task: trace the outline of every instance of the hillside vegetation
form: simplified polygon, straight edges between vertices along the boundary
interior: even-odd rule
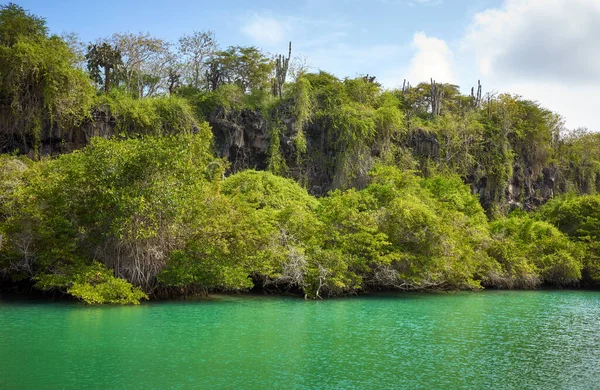
[[[0,8],[0,153],[0,246],[0,285],[4,290],[32,286],[41,291],[60,291],[89,303],[139,303],[142,299],[204,294],[210,291],[243,291],[253,288],[317,298],[385,289],[410,290],[597,286],[600,277],[600,134],[581,129],[565,130],[561,117],[533,102],[512,94],[482,94],[481,85],[464,96],[457,86],[433,81],[388,91],[371,76],[341,79],[323,71],[311,72],[294,62],[290,54],[273,57],[252,46],[219,49],[212,32],[194,32],[174,45],[146,34],[117,34],[84,47],[73,38],[50,35],[44,20],[11,3]]]

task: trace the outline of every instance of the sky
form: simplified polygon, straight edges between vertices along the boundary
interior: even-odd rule
[[[296,62],[304,63],[312,70],[324,70],[343,78],[371,74],[387,88],[400,87],[406,78],[413,85],[430,79],[459,85],[464,94],[481,79],[484,92],[518,94],[562,115],[568,128],[586,127],[594,131],[600,130],[600,0],[324,0],[266,1],[120,0],[87,1],[77,0],[12,0],[32,13],[46,18],[50,31],[57,34],[75,32],[86,42],[109,36],[116,32],[146,32],[175,43],[182,35],[201,30],[213,30],[221,47],[232,45],[254,45],[270,53],[287,53],[287,43],[291,41]]]

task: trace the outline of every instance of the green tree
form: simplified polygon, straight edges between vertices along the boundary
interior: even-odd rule
[[[239,86],[244,92],[248,92],[258,90],[267,90],[271,84],[269,78],[273,69],[273,62],[256,47],[231,46],[227,50],[216,52],[213,57],[208,63],[207,79],[211,90],[214,90],[224,83],[233,83]]]
[[[585,249],[584,270],[586,278],[586,282],[597,285],[600,281],[600,195],[594,195],[576,196],[568,195],[563,197],[553,199],[542,207],[538,212],[539,218],[551,223],[574,241],[583,245]]]
[[[32,155],[39,155],[42,138],[47,137],[55,126],[67,132],[81,124],[84,119],[88,117],[93,91],[88,79],[82,71],[73,67],[77,60],[76,55],[63,40],[56,36],[47,36],[44,20],[28,14],[21,8],[12,3],[0,9],[0,71],[0,147],[5,150],[19,150],[24,153],[33,151]]]
[[[20,6],[11,2],[6,5],[0,5],[0,44],[4,46],[13,47],[21,38],[38,38],[42,39],[46,37],[48,32],[46,25],[45,19],[30,14]]]
[[[94,81],[103,86],[104,92],[109,93],[111,85],[111,82],[117,83],[119,78],[115,77],[121,65],[123,64],[120,51],[116,48],[105,42],[98,44],[92,44],[88,46],[88,51],[86,55],[88,71],[90,72],[90,75]]]
[[[549,223],[535,220],[526,215],[515,215],[508,218],[495,221],[491,224],[491,229],[493,240],[488,250],[489,255],[497,261],[499,267],[490,269],[486,277],[486,283],[492,286],[506,288],[535,288],[543,284],[558,286],[567,286],[575,284],[580,280],[583,256],[580,246],[572,242],[563,234]]]

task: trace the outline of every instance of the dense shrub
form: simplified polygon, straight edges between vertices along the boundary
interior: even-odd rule
[[[137,99],[125,93],[118,91],[114,91],[107,95],[100,95],[95,98],[93,111],[98,115],[104,115],[114,121],[116,134],[122,137],[128,137],[148,135],[156,136],[183,133],[192,133],[198,131],[200,126],[190,105],[185,99],[176,96],[166,97],[156,97],[141,99]]]
[[[60,289],[88,304],[139,304],[141,299],[148,299],[148,297],[139,287],[135,287],[125,280],[121,278],[114,277],[113,273],[100,263],[95,262],[87,266],[72,267],[66,268],[64,273],[44,274],[36,277],[37,282],[35,286],[43,290]]]
[[[493,240],[488,250],[489,255],[496,260],[499,265],[498,269],[492,269],[487,275],[486,283],[492,286],[506,288],[535,288],[542,284],[558,286],[571,286],[580,281],[583,256],[580,246],[572,242],[562,233],[549,223],[535,220],[526,215],[521,215],[495,221],[490,225]]]
[[[541,208],[537,214],[542,219],[551,223],[577,243],[581,243],[585,249],[584,266],[584,272],[587,277],[586,281],[596,284],[600,282],[600,195],[572,196],[572,195],[554,199],[549,202]]]
[[[6,237],[2,249],[3,266],[16,276],[31,277],[41,274],[64,273],[64,267],[86,265],[95,259],[113,270],[117,276],[122,277],[150,292],[156,284],[155,277],[165,264],[172,250],[184,245],[197,221],[193,218],[203,213],[210,198],[209,194],[218,191],[218,183],[225,166],[223,162],[212,157],[210,132],[204,124],[199,134],[180,135],[167,137],[149,137],[124,141],[96,139],[84,150],[61,156],[57,159],[38,163],[24,173],[22,188],[13,193],[12,205],[14,209],[1,224]]]

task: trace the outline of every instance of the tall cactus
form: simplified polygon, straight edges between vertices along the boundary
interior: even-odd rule
[[[288,70],[290,60],[291,56],[291,51],[292,49],[291,42],[289,42],[289,51],[286,59],[283,55],[279,55],[276,60],[275,67],[276,73],[276,77],[275,81],[276,85],[276,89],[274,92],[282,99],[282,94],[283,86],[285,82]]]
[[[475,108],[479,108],[481,107],[482,99],[482,86],[480,80],[478,80],[478,85],[477,92],[475,95],[474,87],[471,88],[471,96],[472,106]]]
[[[406,81],[408,80],[404,79],[402,89],[402,93],[403,95],[408,92],[411,87],[410,84],[411,83]]]
[[[431,79],[431,90],[430,94],[431,100],[431,107],[433,117],[440,115],[442,102],[444,97],[444,83],[438,84],[435,80]]]

